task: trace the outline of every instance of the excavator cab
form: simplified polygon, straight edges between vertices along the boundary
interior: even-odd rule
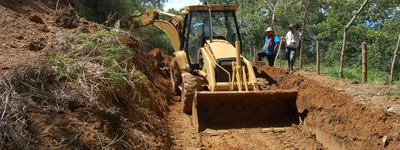
[[[212,43],[212,40],[217,39],[224,40],[228,41],[231,46],[235,47],[235,41],[237,40],[241,41],[238,29],[238,25],[236,20],[235,11],[230,9],[214,10],[210,12],[206,9],[207,7],[201,5],[196,8],[192,8],[188,14],[184,16],[184,31],[183,29],[184,38],[181,42],[181,49],[185,51],[188,56],[189,66],[189,70],[193,71],[202,67],[199,61],[201,59],[198,52],[202,46],[203,48],[206,40],[210,40]]]

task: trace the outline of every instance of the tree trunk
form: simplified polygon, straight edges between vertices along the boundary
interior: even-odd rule
[[[342,67],[343,68],[344,52],[345,46],[347,35],[347,29],[345,26],[344,31],[343,40],[342,49],[340,61],[340,65],[339,78],[343,78],[343,71]]]
[[[310,5],[312,0],[309,0],[305,11],[303,23],[302,27],[301,36],[304,37],[304,31],[306,26],[306,22],[308,11]],[[304,45],[304,38],[301,38],[301,45],[299,53],[299,68],[302,69],[302,53]]]
[[[245,58],[249,58],[250,61],[252,61],[253,53],[252,55],[253,51],[252,49],[253,49],[251,45],[249,48],[249,57],[247,57]],[[254,57],[255,59],[255,56]]]
[[[352,24],[361,12],[366,5],[368,1],[369,0],[365,0],[361,7],[359,9],[348,24],[345,26],[344,30],[344,34],[342,48],[340,63],[340,71],[339,78],[343,78],[343,66],[344,56],[346,40],[347,31]]]
[[[316,71],[319,76],[320,74],[320,50],[319,41],[317,41],[316,44]]]
[[[367,69],[368,71],[367,67],[368,69],[367,65],[368,67],[367,62],[367,44],[368,43],[364,42],[362,44],[362,81],[363,83],[367,83]]]
[[[390,82],[388,83],[392,84],[393,83],[393,79],[394,73],[395,63],[397,59],[398,51],[400,43],[400,33],[398,39],[398,40],[395,52],[394,51],[394,55],[392,63],[390,78]]]
[[[271,28],[275,29],[274,28],[274,24],[275,16],[275,8],[277,7],[274,7],[271,21]]]
[[[279,1],[278,1],[274,4],[270,1],[265,0],[263,1],[269,5],[270,12],[271,11],[272,12],[272,16],[271,23],[270,27],[274,29],[274,25],[275,15],[275,11],[278,5]]]

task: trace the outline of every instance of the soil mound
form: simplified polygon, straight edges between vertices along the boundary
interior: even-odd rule
[[[77,28],[79,25],[79,21],[77,17],[77,15],[73,9],[69,8],[64,8],[66,9],[61,9],[60,11],[56,12],[55,21],[56,25],[61,27],[73,29],[71,28]]]

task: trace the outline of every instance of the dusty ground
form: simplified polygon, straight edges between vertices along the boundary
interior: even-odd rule
[[[300,70],[296,71],[293,75],[287,75],[283,69],[254,65],[259,74],[273,82],[276,81],[278,86],[273,85],[271,89],[297,89],[299,93],[297,101],[298,110],[302,114],[303,122],[302,124],[289,127],[270,129],[256,128],[258,129],[237,129],[208,131],[198,134],[195,133],[190,121],[191,118],[178,111],[182,108],[176,105],[171,107],[173,112],[176,108],[181,117],[172,116],[173,123],[182,128],[177,130],[179,136],[177,136],[179,143],[187,143],[190,148],[219,149],[397,149],[399,146],[399,133],[400,125],[398,113],[389,112],[386,108],[393,107],[395,112],[399,111],[399,107],[398,97],[388,96],[390,92],[397,92],[396,86],[392,87],[382,85],[352,84],[307,72]],[[185,149],[186,145],[178,145],[178,149]],[[382,91],[388,92],[384,95]]]
[[[199,133],[195,132],[190,116],[182,112],[179,97],[173,94],[168,73],[159,68],[169,67],[172,58],[163,54],[159,49],[144,53],[137,41],[128,38],[126,43],[136,52],[129,62],[145,74],[144,85],[140,90],[131,87],[124,91],[108,87],[105,79],[96,75],[96,70],[92,72],[93,66],[83,66],[86,75],[75,80],[68,80],[57,83],[51,83],[51,89],[58,89],[54,93],[24,85],[17,86],[38,93],[30,97],[17,96],[12,91],[18,91],[9,82],[21,72],[29,73],[28,64],[38,65],[46,58],[49,51],[55,50],[53,45],[60,45],[60,34],[70,35],[85,27],[90,32],[106,28],[91,22],[79,22],[76,28],[73,21],[67,26],[61,28],[55,18],[55,2],[50,0],[36,0],[28,1],[0,0],[0,48],[1,106],[1,120],[0,149],[233,149],[391,149],[398,149],[400,145],[400,122],[399,118],[400,106],[399,89],[397,85],[392,86],[348,83],[298,69],[294,74],[286,74],[284,69],[253,64],[258,76],[265,78],[272,84],[271,90],[282,89],[298,90],[297,106],[302,119],[302,124],[279,128],[266,128],[209,130]],[[132,93],[136,90],[150,101],[148,107],[141,105],[134,99]],[[95,91],[93,95],[87,95],[91,90]],[[102,95],[96,100],[96,94]],[[61,97],[58,93],[65,93]],[[46,97],[40,94],[51,95]],[[13,103],[18,100],[22,103]]]

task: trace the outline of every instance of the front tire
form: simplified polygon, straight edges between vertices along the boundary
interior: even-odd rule
[[[182,83],[181,100],[182,108],[184,113],[191,113],[192,109],[192,105],[195,93],[196,86],[197,84],[195,76],[188,73],[185,73],[182,78]]]
[[[171,81],[172,89],[174,93],[174,95],[180,95],[181,93],[181,91],[179,87],[182,83],[182,79],[181,74],[182,74],[180,70],[176,61],[177,60],[173,60],[171,63],[170,68],[170,77]]]

